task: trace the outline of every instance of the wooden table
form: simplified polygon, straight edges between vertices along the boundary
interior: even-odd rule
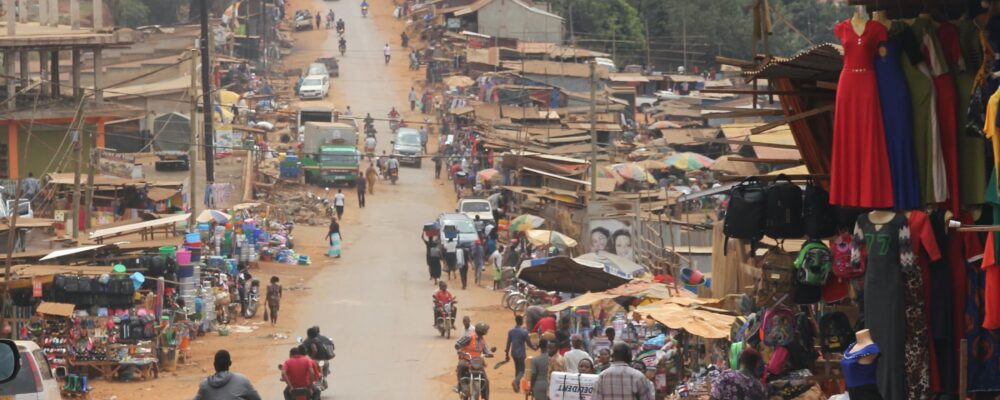
[[[138,374],[139,379],[144,380],[152,378],[158,378],[158,362],[154,359],[135,359],[137,360],[120,361],[69,361],[68,364],[74,371],[79,372],[90,370],[98,372],[105,380],[112,380],[117,378],[122,367],[135,367]]]

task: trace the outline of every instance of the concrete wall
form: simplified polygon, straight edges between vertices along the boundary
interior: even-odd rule
[[[521,40],[556,43],[562,43],[563,21],[559,18],[542,13],[532,11],[511,0],[496,0],[478,10],[478,33],[505,38],[516,38]]]

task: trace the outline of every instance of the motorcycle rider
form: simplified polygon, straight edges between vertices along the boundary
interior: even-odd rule
[[[284,391],[284,398],[287,400],[292,400],[293,396],[292,391],[297,389],[304,390],[308,393],[307,397],[311,399],[319,399],[319,394],[314,388],[315,383],[321,378],[320,371],[316,362],[305,356],[305,349],[301,346],[296,346],[291,349],[289,353],[289,358],[281,365],[282,377],[282,381],[286,382],[286,387]]]
[[[363,0],[361,4],[362,13],[366,15],[369,8],[369,5],[367,1],[368,0]]]
[[[386,163],[386,165],[390,178],[395,174],[398,174],[399,164],[399,160],[395,158],[395,154],[389,155],[389,159]]]
[[[313,360],[318,360],[327,361],[323,368],[322,376],[329,375],[329,361],[335,356],[327,350],[326,345],[334,348],[332,340],[326,337],[321,337],[319,326],[314,326],[307,329],[307,337],[302,343],[306,355]]]
[[[375,149],[377,144],[377,139],[373,136],[367,136],[365,140],[365,149],[367,154],[374,154]]]
[[[431,325],[437,327],[438,308],[446,303],[454,301],[455,297],[447,290],[447,283],[443,281],[439,281],[439,290],[432,295],[434,306],[434,323]],[[457,307],[453,305],[451,311],[451,316],[454,320],[457,314]],[[453,325],[451,329],[456,329]]]
[[[367,129],[368,126],[373,126],[374,120],[370,114],[371,113],[367,113],[366,116],[363,121]]]
[[[347,42],[345,38],[341,37],[340,36],[339,43],[339,50],[340,48],[342,53],[347,50],[346,49]]]
[[[397,119],[400,117],[400,113],[394,108],[396,107],[392,107],[391,111],[388,113],[388,117],[392,119]]]
[[[466,335],[459,339],[454,346],[459,355],[468,354],[471,358],[488,357],[492,357],[496,348],[489,348],[485,340],[485,337],[490,327],[487,323],[480,321],[475,324],[475,328]],[[455,392],[460,392],[460,385],[462,377],[467,374],[469,366],[465,360],[460,359],[456,370],[458,383],[454,388]],[[483,392],[483,399],[488,400],[489,387],[485,369],[482,374],[486,383]]]
[[[346,29],[345,23],[343,19],[341,18],[337,20],[336,27],[337,31],[340,32],[345,31]]]

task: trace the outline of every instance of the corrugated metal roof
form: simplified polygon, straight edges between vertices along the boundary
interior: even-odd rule
[[[757,69],[744,71],[743,75],[748,79],[761,78],[771,79],[776,78],[785,78],[809,80],[828,80],[833,81],[837,80],[843,67],[843,48],[837,44],[824,43],[802,51],[791,57],[777,57]]]

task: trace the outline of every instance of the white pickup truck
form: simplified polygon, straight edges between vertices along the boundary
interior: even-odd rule
[[[464,198],[459,201],[457,210],[456,211],[467,216],[472,220],[475,221],[477,215],[483,222],[493,220],[492,207],[488,200],[481,198]]]

